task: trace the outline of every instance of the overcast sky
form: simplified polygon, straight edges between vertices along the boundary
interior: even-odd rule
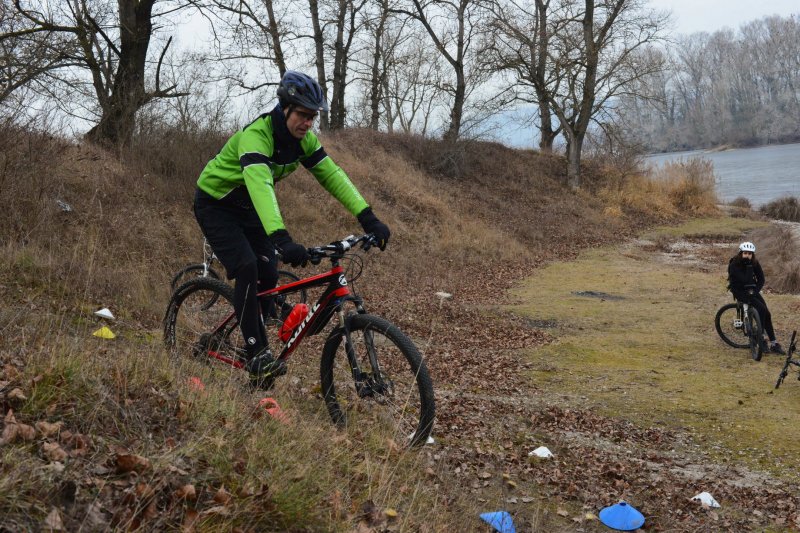
[[[772,15],[787,16],[791,14],[800,14],[800,0],[650,0],[650,5],[655,8],[672,10],[676,32],[688,34],[703,31],[710,33],[727,26],[732,29],[738,29],[742,23]]]

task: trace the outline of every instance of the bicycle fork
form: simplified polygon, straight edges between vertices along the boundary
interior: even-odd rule
[[[749,329],[749,325],[747,320],[748,310],[748,304],[742,304],[742,308],[741,315],[737,317],[737,318],[734,322],[734,327],[738,329],[744,326],[744,330],[745,334],[750,335]]]
[[[377,394],[383,395],[390,389],[389,384],[384,381],[380,369],[375,348],[373,332],[368,329],[363,331],[364,337],[363,342],[368,356],[371,372],[361,370],[344,308],[339,309],[340,329],[344,338],[345,350],[357,393],[360,398],[373,397]],[[361,304],[357,303],[359,313],[365,312]]]

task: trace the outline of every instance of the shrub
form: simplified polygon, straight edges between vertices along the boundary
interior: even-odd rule
[[[671,162],[664,164],[656,178],[665,179],[669,182],[669,196],[674,206],[681,211],[699,214],[716,210],[717,199],[714,190],[715,178],[711,161],[699,158],[693,158],[686,161]]]
[[[624,210],[637,212],[662,218],[669,218],[685,214],[700,215],[717,213],[717,200],[714,188],[715,179],[711,162],[707,160],[692,159],[688,161],[681,161],[666,164],[653,170],[648,174],[640,173],[626,175],[618,171],[616,179],[605,178],[597,195],[607,204],[618,205]],[[607,169],[605,173],[614,173],[613,169]]]
[[[751,209],[752,205],[749,199],[740,196],[729,202],[730,206],[742,208],[747,209]]]
[[[775,200],[764,205],[760,209],[761,213],[771,218],[781,220],[800,222],[800,203],[797,197],[787,196]]]
[[[755,231],[748,237],[757,245],[757,254],[764,270],[768,285],[773,289],[781,292],[800,293],[800,246],[792,228],[786,225],[772,225]]]

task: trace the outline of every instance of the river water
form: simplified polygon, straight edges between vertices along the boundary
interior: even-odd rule
[[[677,152],[649,156],[646,161],[657,166],[667,161],[685,160],[696,157],[707,159],[713,163],[716,177],[716,191],[720,200],[727,202],[739,197],[746,197],[756,207],[781,197],[788,196],[800,197],[800,143],[793,144],[737,149],[714,152],[699,151]]]

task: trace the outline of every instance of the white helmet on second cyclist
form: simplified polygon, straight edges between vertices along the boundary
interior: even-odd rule
[[[756,249],[755,245],[751,242],[744,242],[740,244],[739,249],[742,252],[748,252],[755,253]]]

